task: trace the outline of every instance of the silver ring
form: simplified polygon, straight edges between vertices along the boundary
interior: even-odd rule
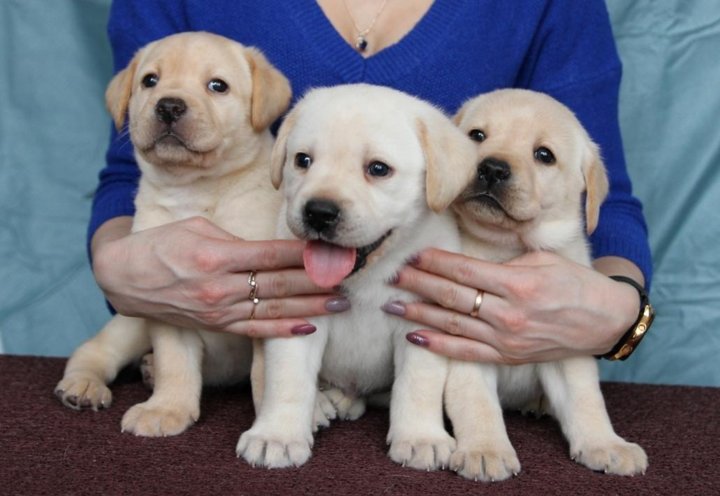
[[[256,308],[260,301],[261,300],[257,297],[258,287],[256,279],[256,271],[251,271],[248,278],[248,285],[250,286],[250,290],[248,298],[253,304],[249,318],[249,320],[253,320]]]
[[[478,290],[472,309],[469,315],[474,318],[478,317],[483,300],[486,291]]]

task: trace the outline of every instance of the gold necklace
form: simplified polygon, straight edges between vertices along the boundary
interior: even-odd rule
[[[380,16],[386,7],[388,0],[384,0],[367,28],[363,29],[360,29],[347,3],[347,0],[343,0],[343,4],[352,22],[357,33],[355,47],[359,52],[363,52],[367,49],[368,43],[366,36],[371,32]]]

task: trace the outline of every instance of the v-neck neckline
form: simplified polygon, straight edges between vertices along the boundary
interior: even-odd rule
[[[309,44],[309,52],[314,53],[346,82],[375,82],[381,84],[385,81],[392,81],[403,74],[413,70],[423,63],[423,55],[434,51],[439,43],[445,38],[445,34],[460,10],[459,6],[463,0],[435,0],[428,10],[412,29],[399,41],[366,58],[356,51],[338,32],[315,0],[307,0],[303,2],[293,2],[295,15],[293,17],[298,27],[299,42]]]

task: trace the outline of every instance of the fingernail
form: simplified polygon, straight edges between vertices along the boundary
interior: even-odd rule
[[[293,327],[290,332],[294,335],[308,335],[313,333],[316,331],[316,327],[310,324],[304,324]]]
[[[398,301],[392,301],[394,302],[389,302],[385,304],[381,307],[384,311],[390,314],[398,316],[404,316],[406,313],[406,307],[402,302]]]
[[[416,266],[419,265],[420,261],[420,255],[418,254],[413,254],[412,256],[407,259],[407,263],[410,265]]]
[[[400,279],[400,274],[396,272],[388,281],[388,284],[393,285],[399,284],[398,283]]]
[[[423,347],[429,347],[429,340],[423,336],[419,334],[413,332],[406,335],[406,339],[410,342],[416,345]]]
[[[335,297],[327,300],[325,304],[326,310],[333,313],[337,313],[342,312],[348,310],[351,306],[350,302],[347,298],[339,296],[341,297]]]

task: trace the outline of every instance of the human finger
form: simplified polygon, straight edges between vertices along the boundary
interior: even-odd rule
[[[413,267],[451,280],[466,286],[485,290],[501,296],[505,296],[508,281],[513,280],[517,270],[507,265],[484,261],[463,255],[433,248],[425,250],[414,256],[410,263]]]
[[[318,295],[332,293],[326,288],[322,288],[314,284],[303,269],[287,269],[280,271],[272,271],[231,273],[209,279],[203,283],[198,284],[192,294],[194,300],[211,308],[222,308],[248,300],[251,296],[261,298],[282,298],[303,295]]]
[[[303,267],[303,252],[305,243],[297,240],[276,240],[254,241],[233,240],[217,242],[214,251],[208,254],[211,265],[215,260],[221,270],[232,272],[239,272],[258,271],[289,268],[298,268]]]
[[[434,305],[420,302],[407,303],[399,302],[393,302],[383,306],[383,310],[391,314],[399,316],[424,326],[430,327],[453,335],[465,337],[486,343],[494,347],[498,345],[494,329],[486,322],[480,319],[466,315]]]
[[[486,363],[507,363],[507,361],[499,351],[488,344],[483,342],[470,339],[464,337],[456,336],[428,329],[422,329],[407,334],[406,339],[413,344],[427,349],[437,354],[451,358],[460,360],[481,362]]]
[[[428,300],[433,301],[446,308],[469,314],[473,309],[477,299],[484,291],[458,283],[444,277],[410,267],[405,267],[397,274],[394,285],[423,297]]]
[[[308,295],[329,293],[328,288],[324,288],[315,284],[309,277],[303,268],[297,268],[295,269],[289,269],[273,271],[262,271],[256,272],[257,290],[259,297],[266,298],[282,298],[297,295]]]
[[[238,305],[237,313],[243,316],[242,320],[273,320],[323,315],[333,313],[339,313],[347,310],[351,307],[348,299],[342,296],[325,297],[321,296],[301,296],[292,298],[270,299],[257,298],[254,302],[249,300]]]
[[[293,319],[267,320],[242,320],[232,323],[221,330],[228,332],[245,336],[252,338],[265,338],[288,337],[302,336],[311,334],[316,331],[316,327],[304,319]]]

